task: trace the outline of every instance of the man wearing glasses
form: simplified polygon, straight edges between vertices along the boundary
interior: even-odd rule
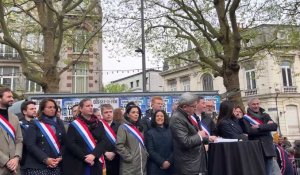
[[[198,98],[199,97],[195,95],[187,92],[180,96],[178,103],[178,107],[171,118],[170,122],[170,126],[173,137],[174,149],[174,166],[178,174],[185,175],[199,175],[202,171],[201,164],[201,160],[200,156],[195,156],[200,154],[201,145],[204,143],[208,143],[208,141],[214,142],[216,138],[215,136],[207,136],[203,130],[200,130],[199,125],[192,119],[192,115],[194,115],[196,109]]]

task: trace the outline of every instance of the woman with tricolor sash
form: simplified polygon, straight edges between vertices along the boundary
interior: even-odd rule
[[[28,137],[25,137],[24,143],[25,143],[27,150],[27,154],[24,166],[26,175],[58,175],[62,174],[61,164],[62,158],[62,147],[64,146],[66,133],[64,127],[63,121],[56,117],[58,107],[53,99],[45,98],[40,102],[39,107],[39,116],[37,120],[33,120],[26,132]]]
[[[146,166],[148,155],[145,146],[144,141],[144,137],[142,133],[142,128],[139,123],[141,116],[141,111],[139,107],[135,105],[128,105],[126,109],[124,119],[125,119],[124,124],[120,126],[118,130],[117,135],[116,149],[121,158],[120,167],[120,175],[146,175]]]
[[[79,113],[74,121],[70,123],[67,133],[67,141],[65,153],[63,155],[63,165],[64,175],[102,175],[102,166],[99,159],[104,152],[104,148],[105,132],[104,128],[102,124],[93,113],[93,105],[91,100],[87,99],[82,99],[79,104]]]

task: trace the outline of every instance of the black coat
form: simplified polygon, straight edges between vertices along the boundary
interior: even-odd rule
[[[237,139],[248,140],[247,136],[244,133],[243,135],[243,130],[241,126],[240,125],[239,120],[234,118],[229,118],[231,119],[227,119],[221,120],[217,127],[219,136],[224,138],[233,139]]]
[[[25,140],[26,134],[27,132],[25,131],[29,128],[30,124],[30,121],[28,121],[24,118],[23,117],[20,121],[21,130],[22,132],[23,140]],[[23,144],[22,157],[22,158],[20,162],[21,167],[22,169],[25,167],[23,167],[25,163],[27,152],[26,146],[27,145]]]
[[[105,156],[106,168],[107,175],[119,175],[120,163],[120,157],[116,152],[115,144],[111,144],[113,143],[106,137],[108,137],[106,134],[105,145],[105,152],[114,152],[116,154],[113,160],[111,161],[107,160]],[[117,133],[117,131],[120,125],[119,123],[113,121],[110,126],[112,126],[111,127],[115,133],[116,135]]]
[[[148,109],[146,112],[146,115],[142,118],[140,122],[141,122],[141,126],[143,127],[143,132],[146,137],[146,135],[147,131],[151,129],[152,128],[151,123],[152,115],[153,117],[154,113],[152,109]]]
[[[148,167],[147,172],[148,175],[171,175],[173,172],[174,163],[173,158],[173,147],[171,131],[169,128],[165,128],[156,127],[158,128],[154,128],[150,129],[147,133],[146,142],[146,147],[149,154],[149,158],[147,164]],[[171,164],[170,168],[166,170],[161,169],[162,163],[165,161],[169,161]]]
[[[93,154],[96,157],[94,161],[96,163],[91,167],[91,175],[98,175],[102,170],[101,162],[97,161],[104,152],[105,138],[105,131],[103,126],[101,122],[99,122],[97,126],[93,129],[89,128],[92,135],[96,141],[96,145],[95,149],[91,152],[89,152],[88,147],[86,143],[82,137],[74,127],[72,124],[70,124],[67,132],[66,147],[65,151],[63,155],[63,169],[64,175],[83,175],[87,166],[90,166],[83,160],[85,160],[85,156],[89,154]]]
[[[26,147],[27,151],[25,162],[23,167],[24,169],[28,168],[37,169],[48,169],[47,165],[43,162],[46,158],[57,158],[61,156],[62,155],[56,155],[46,139],[44,135],[38,127],[34,122],[35,121],[31,121],[29,127],[26,131],[26,135],[24,138],[24,143]],[[65,140],[66,134],[64,126],[62,120],[58,119],[57,120],[56,136],[61,146],[61,154],[64,150]]]
[[[201,139],[197,132],[198,132],[198,128],[194,126],[188,118],[188,114],[184,112],[182,108],[178,108],[174,113],[170,120],[170,127],[173,139],[173,143],[174,153],[173,151],[174,159],[174,164],[175,170],[177,174],[184,174],[188,175],[193,174],[198,174],[202,171],[201,162],[200,151],[202,143],[208,143],[208,139],[206,138]]]
[[[275,157],[276,155],[273,143],[273,138],[271,134],[271,131],[276,131],[277,129],[277,125],[276,123],[268,124],[267,125],[268,121],[272,121],[271,117],[266,112],[265,114],[264,109],[261,108],[260,110],[262,114],[262,118],[261,120],[263,124],[260,124],[258,129],[254,129],[252,128],[250,123],[245,119],[242,119],[241,125],[243,129],[248,135],[248,139],[251,140],[259,140],[261,143],[265,158],[266,157]]]

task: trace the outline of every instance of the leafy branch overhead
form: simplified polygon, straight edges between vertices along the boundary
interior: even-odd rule
[[[14,0],[12,1],[0,0],[0,15],[1,33],[3,34],[0,38],[0,43],[4,44],[16,49],[20,56],[21,61],[22,71],[26,78],[41,85],[45,92],[57,92],[61,74],[75,64],[84,59],[83,53],[91,48],[91,44],[100,38],[102,34],[102,8],[99,0],[70,0],[60,1],[48,0],[42,1],[38,0],[28,1],[20,1]],[[80,45],[78,57],[72,57],[70,61],[64,61],[61,55],[62,51],[73,45]],[[84,32],[85,40],[78,44],[76,40],[78,39],[76,33],[78,31]],[[62,63],[69,63],[67,64],[60,64]]]

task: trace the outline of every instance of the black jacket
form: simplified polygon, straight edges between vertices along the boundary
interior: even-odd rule
[[[105,151],[103,152],[114,152],[116,154],[113,160],[111,161],[107,160],[105,156],[106,167],[107,175],[119,175],[120,157],[116,152],[116,149],[114,144],[106,137],[108,137],[106,134],[105,143]],[[120,124],[114,121],[113,121],[111,125],[110,125],[116,135],[117,133],[117,131],[120,125]]]
[[[29,127],[26,131],[26,135],[24,138],[24,143],[26,147],[27,151],[27,153],[25,161],[23,168],[44,169],[48,169],[47,165],[43,162],[46,158],[57,158],[61,156],[61,155],[57,156],[54,152],[52,148],[50,146],[44,135],[38,127],[34,122],[35,121],[31,121]],[[64,150],[65,138],[66,134],[64,126],[62,120],[58,119],[57,120],[56,136],[61,146],[61,148],[60,152],[62,153]]]
[[[104,152],[105,140],[105,131],[103,126],[101,122],[99,121],[98,126],[92,129],[90,127],[89,129],[92,135],[96,141],[96,145],[95,149],[91,152],[89,152],[88,147],[86,143],[83,138],[74,127],[72,124],[70,124],[67,132],[66,147],[65,151],[63,155],[63,169],[64,175],[83,175],[85,170],[85,168],[89,165],[83,160],[85,160],[85,156],[89,154],[93,154],[96,158],[95,159],[95,163],[91,168],[91,175],[97,175],[102,171],[102,167],[99,161],[97,161]]]
[[[180,107],[174,113],[170,120],[170,127],[173,138],[173,142],[174,152],[173,150],[174,164],[176,173],[181,174],[187,175],[194,174],[199,174],[203,168],[199,167],[202,166],[201,163],[200,148],[202,143],[208,142],[208,139],[206,138],[201,139],[197,132],[198,132],[198,128],[194,126],[188,118],[188,114],[184,112]]]
[[[20,121],[21,130],[22,132],[23,140],[25,140],[26,135],[26,131],[29,127],[30,123],[30,121],[28,121],[24,118],[23,117]],[[26,146],[24,143],[23,145],[22,158],[20,162],[21,167],[22,169],[25,167],[23,167],[25,163],[27,152]]]
[[[252,128],[250,123],[245,119],[242,119],[241,125],[243,129],[248,135],[248,139],[251,140],[259,140],[261,143],[265,158],[266,157],[275,157],[276,155],[273,143],[273,138],[271,134],[271,131],[276,131],[277,129],[277,125],[276,123],[268,124],[267,125],[268,121],[272,121],[271,117],[266,112],[265,114],[264,109],[260,108],[260,110],[262,114],[262,118],[261,120],[263,124],[260,124],[258,129],[254,129]]]
[[[145,113],[146,115],[140,120],[142,121],[140,121],[143,128],[143,132],[146,137],[146,135],[147,131],[151,129],[152,128],[151,123],[152,115],[153,117],[154,113],[152,109],[148,109]]]
[[[244,133],[243,135],[243,130],[239,123],[239,120],[234,118],[229,118],[231,119],[227,119],[221,120],[217,127],[218,131],[218,135],[221,137],[231,139],[237,139],[248,140],[248,138]]]
[[[150,175],[168,175],[173,174],[174,163],[173,158],[173,147],[171,131],[169,128],[165,128],[156,127],[158,128],[154,128],[150,129],[147,133],[146,142],[146,147],[149,154],[149,158],[147,164],[147,174]],[[161,169],[162,163],[165,161],[169,161],[171,164],[170,168],[166,170]]]

